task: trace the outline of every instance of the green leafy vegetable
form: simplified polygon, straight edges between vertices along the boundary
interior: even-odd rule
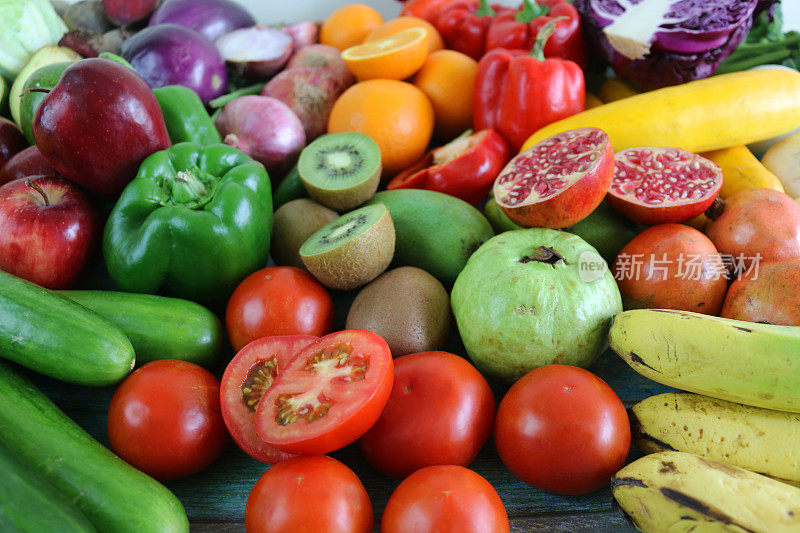
[[[2,0],[0,4],[0,75],[10,81],[14,79],[31,56],[39,49],[45,46],[56,44],[67,30],[66,25],[58,16],[48,0]]]
[[[782,33],[783,18],[780,4],[776,4],[773,8],[762,13],[757,19],[747,37],[732,54],[721,63],[715,74],[721,74],[749,69],[764,64],[778,64],[797,69],[800,64],[800,33],[793,31]]]

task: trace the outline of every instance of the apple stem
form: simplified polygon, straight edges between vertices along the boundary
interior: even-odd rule
[[[43,189],[36,184],[29,180],[25,180],[25,185],[35,190],[41,195],[44,200],[46,206],[50,206],[49,198]]]

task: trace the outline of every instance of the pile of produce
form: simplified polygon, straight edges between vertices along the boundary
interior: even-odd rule
[[[502,492],[469,467],[482,452],[532,488],[579,496],[605,489],[641,531],[691,530],[796,531],[800,528],[800,477],[796,465],[800,418],[800,137],[800,35],[783,31],[780,1],[525,0],[515,8],[474,0],[408,0],[400,16],[387,21],[369,5],[348,4],[321,20],[268,27],[232,0],[84,0],[71,5],[43,0],[0,0],[0,355],[0,531],[189,531],[184,505],[164,484],[218,467],[222,454],[245,452],[261,478],[241,498],[248,532],[321,531],[383,532],[511,531]],[[68,382],[70,394],[94,397],[98,386],[114,388],[107,406],[107,448],[63,412],[56,381]],[[627,406],[595,370],[608,359],[621,360],[643,377],[674,389]],[[328,455],[350,446],[384,477],[399,480],[380,510],[353,469]]]

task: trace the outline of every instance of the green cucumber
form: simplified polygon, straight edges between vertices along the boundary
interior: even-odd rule
[[[0,361],[0,442],[29,469],[44,478],[78,508],[92,523],[98,531],[118,533],[158,533],[189,532],[188,520],[182,504],[166,487],[128,464],[100,444],[68,417],[26,378],[5,362]]]
[[[222,327],[218,318],[209,310],[199,304],[182,299],[143,294],[106,291],[57,291],[62,295],[94,311],[121,329],[128,337],[135,351],[137,366],[159,359],[179,359],[210,368],[215,364],[222,345]]]
[[[59,492],[37,473],[21,463],[9,451],[6,447],[0,444],[0,531],[7,533],[35,533],[57,531],[61,533],[91,533],[97,531],[89,520]]]
[[[57,379],[83,385],[103,386],[116,384],[129,374],[134,365],[134,351],[129,340],[121,330],[102,317],[65,297],[0,270],[0,356]]]
[[[395,253],[393,263],[397,266],[413,266],[425,270],[445,284],[451,286],[474,251],[484,242],[494,236],[492,227],[482,213],[473,206],[453,196],[433,191],[413,189],[397,189],[377,193],[367,204],[383,203],[387,206],[394,224],[396,235]]]

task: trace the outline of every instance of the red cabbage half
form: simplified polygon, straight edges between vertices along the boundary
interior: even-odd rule
[[[611,64],[618,76],[625,78],[646,89],[653,89],[707,77],[712,74],[720,62],[733,52],[748,33],[757,9],[762,10],[776,0],[575,0],[574,4],[582,16],[589,40],[604,59]]]

